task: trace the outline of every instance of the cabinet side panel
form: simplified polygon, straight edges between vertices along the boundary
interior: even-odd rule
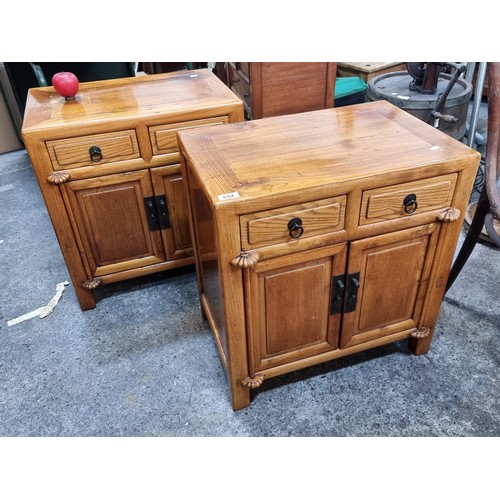
[[[224,319],[222,293],[219,275],[218,253],[214,215],[212,208],[205,197],[198,183],[196,176],[192,175],[189,179],[190,204],[193,215],[193,224],[197,242],[197,256],[200,290],[204,299],[203,303],[210,309],[209,314],[214,323],[213,327],[223,350],[227,353],[227,346]]]
[[[480,159],[479,154],[476,158],[471,160],[465,169],[460,172],[452,203],[453,207],[460,210],[460,216],[456,221],[443,223],[440,233],[440,242],[434,260],[435,264],[430,279],[430,285],[421,316],[421,326],[432,327],[436,322],[445,292],[451,266],[453,261],[458,240],[462,228],[467,205],[472,189]],[[414,353],[418,355],[424,354],[429,350],[432,338],[432,334],[424,338],[411,339],[410,346]]]
[[[281,63],[262,63],[262,117],[272,116],[317,110],[325,108],[325,97],[328,85],[328,63],[323,62]]]
[[[80,285],[89,279],[90,275],[80,251],[74,226],[67,211],[67,206],[62,196],[59,186],[48,183],[46,177],[53,172],[52,167],[45,143],[30,134],[24,134],[24,141],[29,156],[56,235],[82,311],[94,308],[96,303],[92,291],[82,288]]]

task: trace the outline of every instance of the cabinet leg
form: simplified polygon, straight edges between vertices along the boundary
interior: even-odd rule
[[[74,287],[81,310],[84,311],[92,309],[96,307],[96,303],[94,295],[92,291],[85,289],[80,286],[76,285]]]
[[[427,336],[428,337],[422,338],[410,338],[409,342],[409,346],[412,351],[414,355],[421,355],[425,354],[429,351],[432,339],[432,333]]]
[[[250,393],[250,388],[242,386],[239,382],[235,381],[236,382],[231,382],[231,399],[233,410],[240,410],[250,405],[251,400]]]

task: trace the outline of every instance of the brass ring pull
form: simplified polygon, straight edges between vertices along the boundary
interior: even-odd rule
[[[417,198],[416,194],[413,193],[406,196],[403,201],[404,210],[407,214],[411,214],[415,212],[416,211],[418,207]]]
[[[288,222],[288,226],[289,232],[290,237],[297,239],[301,237],[304,231],[304,229],[302,225],[302,220],[299,218],[293,218]]]
[[[102,159],[102,153],[101,149],[97,146],[91,146],[89,150],[90,159],[94,162],[100,162]]]

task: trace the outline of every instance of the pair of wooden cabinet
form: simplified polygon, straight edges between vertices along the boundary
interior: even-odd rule
[[[243,103],[208,69],[158,75],[142,76],[81,84],[75,100],[67,102],[50,87],[34,88],[29,91],[23,127],[23,137],[76,292],[82,310],[96,307],[93,291],[97,286],[194,263],[176,134],[179,129],[217,125],[243,120]]]
[[[187,183],[201,305],[213,331],[230,386],[233,408],[237,410],[250,404],[250,391],[271,377],[395,341],[408,338],[416,355],[428,351],[479,159],[480,154],[383,100],[346,107],[257,120],[204,130],[180,131],[179,136],[183,174]]]

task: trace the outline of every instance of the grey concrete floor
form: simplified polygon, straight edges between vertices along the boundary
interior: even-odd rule
[[[481,242],[444,300],[430,353],[413,357],[404,341],[272,379],[255,391],[250,407],[234,413],[230,404],[227,382],[207,323],[201,318],[194,269],[190,268],[109,286],[97,292],[97,308],[82,313],[70,283],[53,313],[43,319],[37,317],[9,327],[6,322],[46,304],[54,296],[57,284],[70,279],[25,149],[0,156],[0,437],[36,436],[251,437],[429,436],[500,437],[500,250]]]

